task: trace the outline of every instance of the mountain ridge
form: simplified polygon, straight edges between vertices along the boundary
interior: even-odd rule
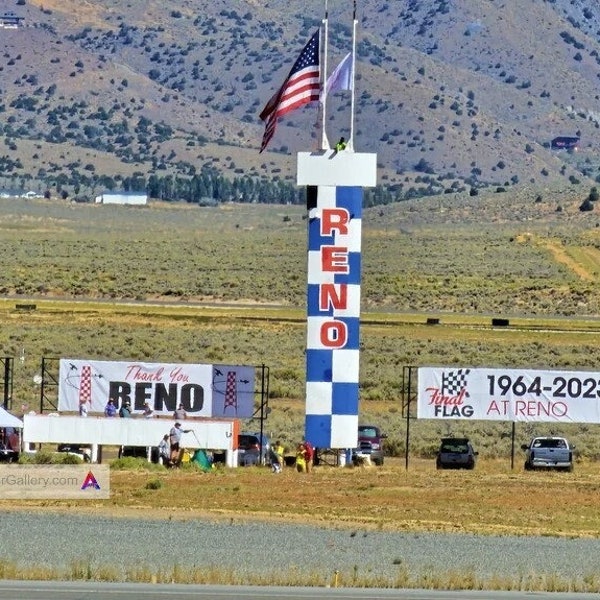
[[[92,4],[73,0],[2,0],[0,10],[24,15],[24,28],[1,31],[0,129],[9,153],[0,152],[0,188],[23,184],[85,190],[121,181],[124,176],[174,175],[186,178],[208,165],[228,176],[295,182],[295,152],[317,148],[317,110],[311,105],[282,118],[268,150],[258,155],[263,126],[257,114],[285,77],[301,49],[324,16],[322,1],[308,0],[296,8],[283,1],[218,0],[202,7],[202,11],[190,0],[168,2],[100,0]],[[600,98],[597,87],[600,76],[600,6],[583,0],[529,1],[504,0],[456,6],[445,0],[367,0],[358,3],[355,149],[378,154],[378,181],[401,199],[412,191],[431,193],[459,191],[471,187],[518,185],[543,186],[558,181],[575,182],[600,179],[599,141],[594,134],[600,126]],[[329,0],[329,72],[350,48],[352,26],[348,2]],[[327,129],[330,140],[349,133],[350,100],[348,91],[328,99]],[[550,140],[561,134],[581,137],[578,153],[551,151]]]

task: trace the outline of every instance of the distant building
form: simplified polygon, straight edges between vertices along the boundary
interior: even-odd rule
[[[0,198],[3,199],[13,198],[17,198],[21,197],[22,193],[23,192],[15,190],[7,189],[0,189]]]
[[[555,138],[551,142],[551,148],[557,150],[561,149],[572,150],[576,150],[578,147],[580,141],[580,137],[574,137],[560,136]]]
[[[123,191],[119,192],[106,192],[101,194],[95,198],[95,203],[108,204],[131,205],[146,205],[148,202],[148,195],[144,192],[126,192]]]
[[[43,198],[43,195],[36,192],[30,190],[24,193],[20,194],[21,199],[22,198],[30,199],[39,198]]]
[[[20,25],[24,18],[19,16],[12,12],[6,12],[0,15],[0,28],[9,29],[17,29]]]

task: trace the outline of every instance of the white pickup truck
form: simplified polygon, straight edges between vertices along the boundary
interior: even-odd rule
[[[521,445],[526,454],[526,458],[524,466],[525,470],[532,470],[537,468],[544,469],[548,468],[569,471],[573,471],[573,451],[575,447],[570,445],[567,439],[560,437],[535,437],[527,444]]]

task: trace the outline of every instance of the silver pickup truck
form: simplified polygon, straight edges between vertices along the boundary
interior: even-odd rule
[[[550,468],[560,470],[573,471],[573,451],[575,447],[570,445],[567,439],[560,437],[535,437],[527,444],[521,445],[526,454],[526,458],[524,466],[525,470],[532,470],[537,468],[544,469]]]

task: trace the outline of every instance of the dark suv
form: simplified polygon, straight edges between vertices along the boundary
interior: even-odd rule
[[[353,452],[353,459],[355,463],[361,454],[369,455],[371,461],[380,467],[384,462],[384,455],[383,440],[388,436],[382,432],[379,427],[372,425],[360,425],[358,428],[358,447]]]
[[[147,447],[137,446],[120,446],[118,454],[118,458],[130,457],[146,459],[147,461],[148,456],[148,452]],[[155,464],[158,464],[160,462],[159,451],[158,447],[151,447],[150,456],[150,461]]]
[[[265,435],[262,436],[262,445],[261,442],[261,433],[241,433],[238,437],[238,466],[266,465],[271,445],[269,437]]]
[[[442,438],[439,450],[436,459],[436,465],[437,469],[448,469],[453,468],[474,469],[478,453],[474,450],[472,445],[468,438]]]
[[[0,462],[5,462],[10,463],[18,461],[19,457],[19,452],[6,448],[0,448]]]

